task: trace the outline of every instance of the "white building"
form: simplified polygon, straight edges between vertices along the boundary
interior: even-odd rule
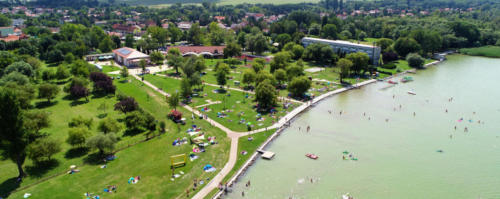
[[[121,64],[127,67],[135,67],[139,66],[139,62],[144,59],[144,60],[148,61],[149,59],[149,55],[147,55],[134,49],[126,47],[125,47],[114,50],[113,51],[113,55],[115,59],[116,62]]]
[[[304,37],[302,40],[302,44],[306,47],[314,43],[319,43],[326,44],[331,46],[334,52],[348,53],[363,52],[367,54],[370,58],[371,64],[374,65],[378,65],[380,59],[381,49],[380,47],[367,45],[363,44],[358,44],[346,41],[338,40],[331,40],[314,38],[308,37]]]

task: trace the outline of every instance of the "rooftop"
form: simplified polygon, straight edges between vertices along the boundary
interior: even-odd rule
[[[340,40],[332,40],[316,38],[308,37],[304,37],[303,40],[308,40],[324,42],[333,43],[349,45],[360,46],[370,48],[374,48],[377,46],[374,46],[363,44],[352,43],[352,42]]]

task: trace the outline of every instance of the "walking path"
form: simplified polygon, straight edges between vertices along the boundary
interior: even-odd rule
[[[373,79],[367,81],[356,84],[350,87],[334,90],[317,97],[312,100],[308,102],[304,103],[295,109],[290,112],[273,125],[269,127],[259,129],[247,132],[236,132],[229,129],[223,125],[207,117],[206,120],[212,125],[224,131],[231,140],[230,155],[229,160],[218,174],[195,195],[194,195],[193,199],[202,199],[206,196],[221,183],[224,178],[233,168],[237,160],[237,156],[238,142],[239,138],[243,136],[250,135],[277,128],[280,128],[286,124],[292,119],[303,111],[308,108],[312,105],[332,95],[340,93],[348,90],[366,85],[377,81]],[[142,81],[140,77],[134,74],[132,76],[158,92],[165,96],[170,95],[152,84],[146,81]],[[203,114],[197,110],[187,105],[182,106],[198,116],[203,116]]]

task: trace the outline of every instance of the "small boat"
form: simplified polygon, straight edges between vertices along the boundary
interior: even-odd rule
[[[397,84],[399,83],[391,80],[386,81],[390,84]]]
[[[412,91],[408,91],[408,94],[412,95],[416,95],[416,93]]]
[[[318,159],[318,156],[313,154],[306,154],[305,156],[311,159],[315,159],[314,160]]]
[[[401,81],[401,82],[405,83],[408,82],[413,81],[413,78],[409,76],[406,76],[402,78]]]

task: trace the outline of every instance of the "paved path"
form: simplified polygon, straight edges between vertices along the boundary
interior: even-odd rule
[[[212,190],[217,188],[224,178],[233,168],[237,160],[238,151],[238,144],[239,138],[243,136],[250,135],[258,133],[272,129],[279,128],[285,125],[293,118],[309,107],[313,104],[318,102],[332,95],[346,91],[350,89],[359,87],[368,84],[375,82],[376,80],[373,79],[353,85],[352,87],[338,89],[324,94],[315,98],[312,100],[299,106],[283,117],[279,121],[273,125],[269,127],[259,129],[247,132],[236,132],[231,130],[219,123],[209,118],[206,119],[210,124],[224,131],[231,140],[231,143],[229,156],[229,160],[216,176],[207,184],[195,195],[194,194],[193,199],[202,199],[208,195]],[[161,90],[152,84],[146,81],[142,81],[140,77],[134,74],[135,75],[131,75],[148,86],[165,96],[169,94]],[[204,116],[199,111],[187,105],[182,106],[198,116]]]

